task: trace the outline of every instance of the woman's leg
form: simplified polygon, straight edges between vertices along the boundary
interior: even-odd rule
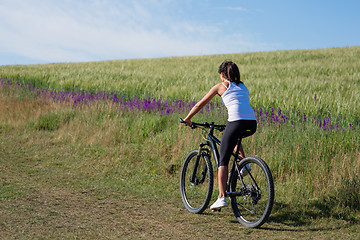
[[[228,176],[228,166],[219,166],[218,171],[218,175],[219,193],[219,198],[224,197],[225,197],[226,193],[226,189]]]
[[[218,169],[218,176],[219,194],[219,198],[226,196],[226,188],[228,177],[228,165],[233,149],[237,150],[237,141],[240,135],[240,132],[247,129],[251,130],[251,136],[256,130],[257,124],[255,120],[253,121],[248,121],[246,120],[244,121],[228,122],[221,141],[220,152],[220,165]],[[241,158],[245,158],[245,154],[241,143],[239,146],[239,155]]]
[[[228,174],[228,166],[219,166],[218,171],[218,176],[219,190],[219,194],[218,198],[210,207],[211,210],[220,209],[220,208],[228,206],[227,202],[226,201],[226,190]]]
[[[237,129],[236,123],[232,122],[228,122],[223,135],[222,138],[220,148],[220,160],[218,168],[218,178],[219,194],[219,198],[224,197],[225,197],[226,192],[226,188],[228,176],[228,163],[234,148],[236,144],[236,139],[238,135],[236,132],[236,127]]]
[[[239,151],[238,153],[241,159],[245,158],[245,154],[243,149],[242,144],[240,144]],[[237,144],[234,149],[234,151],[236,151],[238,146]]]
[[[226,191],[228,176],[228,166],[219,166],[218,171],[218,175],[219,193],[219,198],[227,196],[226,195]],[[245,158],[245,154],[243,149],[242,144],[240,144],[239,151],[239,153],[238,153],[241,158]],[[234,149],[234,151],[236,151],[238,146],[237,144]]]

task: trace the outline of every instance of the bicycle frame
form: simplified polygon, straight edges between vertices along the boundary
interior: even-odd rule
[[[206,142],[207,143],[200,143],[199,152],[197,159],[200,158],[201,155],[204,150],[204,146],[209,146],[212,152],[217,169],[218,169],[219,165],[219,154],[218,147],[217,145],[221,146],[221,141],[216,137],[213,135],[214,131],[216,125],[214,125],[212,121],[209,125],[210,129],[207,135]],[[245,194],[243,191],[235,192],[230,192],[230,181],[231,177],[235,172],[239,173],[239,177],[244,187],[245,187],[242,176],[240,174],[240,169],[239,169],[237,164],[235,164],[241,160],[241,159],[239,155],[239,148],[237,148],[234,154],[234,151],[231,155],[235,157],[228,177],[227,184],[226,195],[230,197],[235,196],[241,196]],[[191,180],[194,181],[194,177],[198,166],[198,159],[195,164],[193,174]],[[237,146],[240,146],[242,138],[241,136],[238,140]],[[253,178],[251,175],[250,173],[250,177]]]
[[[232,152],[231,157],[232,166],[228,176],[225,194],[231,199],[231,205],[235,216],[238,221],[245,226],[253,228],[261,226],[267,219],[271,212],[274,201],[274,188],[273,179],[269,168],[265,161],[256,156],[252,156],[244,158],[239,153],[242,139],[252,134],[250,130],[241,131],[237,144],[238,147]],[[195,128],[200,127],[203,131],[204,141],[200,143],[199,149],[190,151],[185,159],[181,173],[180,185],[180,189],[182,200],[187,210],[193,213],[202,213],[207,207],[212,197],[214,178],[214,171],[211,162],[211,156],[212,154],[218,171],[220,156],[218,146],[221,146],[221,142],[214,134],[214,130],[224,131],[226,125],[216,125],[212,122],[198,123],[193,123],[184,122],[180,117],[180,122]],[[211,210],[216,211],[222,210],[217,208]],[[257,204],[261,201],[260,205]]]

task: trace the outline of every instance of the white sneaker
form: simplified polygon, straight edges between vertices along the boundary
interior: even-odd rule
[[[219,209],[224,207],[228,206],[227,201],[226,203],[226,198],[224,197],[220,197],[222,198],[218,198],[210,207],[211,210]]]
[[[247,163],[246,166],[243,167],[240,171],[241,176],[244,177],[246,176],[251,169],[251,168]]]

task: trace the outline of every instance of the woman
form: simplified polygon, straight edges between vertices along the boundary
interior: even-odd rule
[[[240,80],[240,73],[236,64],[226,59],[219,67],[218,72],[220,74],[221,82],[212,87],[208,93],[192,108],[187,116],[184,120],[187,126],[191,126],[191,118],[203,108],[215,95],[219,95],[221,98],[228,111],[228,120],[221,142],[220,153],[220,157],[218,169],[218,175],[219,195],[217,201],[211,205],[210,209],[218,209],[227,206],[226,197],[226,187],[228,176],[228,164],[232,153],[237,144],[240,133],[246,130],[249,130],[249,136],[256,132],[257,124],[256,118],[254,112],[249,103],[249,92],[246,86]],[[239,147],[239,154],[244,159],[245,155],[241,144]],[[248,172],[243,168],[241,172],[245,175]]]

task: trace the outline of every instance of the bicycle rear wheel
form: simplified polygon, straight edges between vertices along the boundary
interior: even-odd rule
[[[211,163],[210,158],[206,152],[202,152],[198,158],[198,150],[192,150],[185,159],[182,169],[181,174],[180,184],[180,188],[182,200],[187,210],[193,213],[202,213],[207,207],[210,201],[212,195],[213,187],[213,171]]]
[[[250,166],[250,170],[248,172],[244,169],[240,178],[238,171],[235,170],[232,175],[230,185],[231,192],[240,192],[242,196],[231,197],[231,203],[234,214],[237,220],[243,225],[250,228],[254,228],[259,227],[266,221],[270,214],[274,203],[274,187],[272,175],[268,166],[263,160],[254,156],[252,157],[247,157],[241,160],[238,166],[239,171],[246,166]]]

